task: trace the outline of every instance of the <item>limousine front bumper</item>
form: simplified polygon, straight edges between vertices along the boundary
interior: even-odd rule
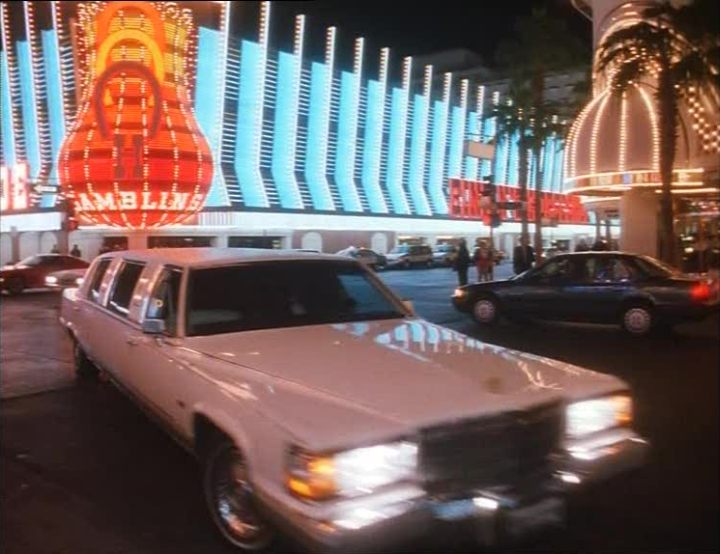
[[[478,543],[485,546],[508,543],[532,533],[565,525],[566,496],[586,484],[610,478],[618,474],[642,466],[650,445],[631,430],[614,430],[589,439],[568,443],[562,455],[554,460],[555,470],[551,478],[533,488],[535,494],[526,496],[504,492],[502,487],[485,490],[470,490],[452,497],[439,497],[428,494],[421,486],[407,485],[389,491],[353,499],[339,500],[329,505],[309,505],[307,510],[292,510],[284,503],[263,497],[263,502],[275,524],[312,550],[320,552],[342,552],[384,550],[394,546],[432,537],[442,542],[443,537],[457,534],[459,530],[470,531]]]

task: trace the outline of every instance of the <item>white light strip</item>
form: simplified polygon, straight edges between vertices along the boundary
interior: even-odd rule
[[[295,21],[295,34],[294,38],[293,51],[296,56],[302,57],[304,40],[305,19],[305,15],[300,14],[296,16]]]
[[[223,128],[225,104],[225,93],[227,84],[228,62],[229,41],[230,11],[232,6],[232,2],[222,1],[220,22],[221,20],[220,32],[223,39],[223,45],[220,63],[220,78],[218,83],[220,104],[217,119],[215,123],[215,128],[222,138],[223,132]],[[221,189],[223,197],[223,204],[227,205],[231,205],[228,189],[225,180],[225,176],[220,162],[223,158],[224,143],[220,140],[219,149],[220,159],[217,164],[218,177],[221,184]],[[199,91],[195,90],[196,96]]]
[[[423,93],[427,100],[428,105],[429,103],[429,99],[431,91],[432,85],[433,69],[433,65],[425,65]]]
[[[363,63],[364,41],[364,37],[358,37],[355,41],[354,49],[353,68],[353,72],[357,75],[361,75]]]
[[[461,83],[460,100],[460,106],[464,114],[468,106],[467,105],[469,85],[469,79],[462,79]],[[464,130],[464,125],[463,128]]]
[[[409,91],[411,79],[412,65],[412,56],[408,56],[404,58],[403,64],[402,83],[402,88],[407,91]]]
[[[52,26],[56,33],[56,47],[58,70],[62,73],[62,65],[60,51],[60,31],[59,24],[56,12],[58,9],[58,0],[53,0],[51,3],[51,8]],[[59,93],[59,101],[61,106],[61,110],[64,119],[66,111],[64,94]],[[67,122],[65,121],[63,126],[65,126]],[[60,75],[61,83],[62,80]]]
[[[625,90],[622,94],[621,106],[620,135],[619,153],[618,168],[620,171],[624,171],[626,166],[627,150],[627,107],[628,103],[627,98],[627,93]]]
[[[597,169],[597,146],[600,122],[611,97],[611,93],[607,93],[598,110],[596,111],[591,133],[590,150],[590,171],[594,173]]]
[[[657,118],[653,105],[645,90],[642,87],[635,84],[636,89],[639,91],[648,111],[651,123],[652,133],[652,168],[657,171],[659,168],[659,159],[660,155],[659,148],[659,132]]]
[[[381,54],[379,74],[379,79],[382,85],[382,94],[384,98],[387,81],[388,73],[389,57],[390,49],[386,47],[381,49]]]
[[[443,92],[443,98],[442,96],[444,102],[448,102],[450,99],[450,95],[452,83],[452,73],[447,71],[444,75]]]

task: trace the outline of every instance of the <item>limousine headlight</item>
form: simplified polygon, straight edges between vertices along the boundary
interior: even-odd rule
[[[587,435],[614,427],[629,425],[632,421],[632,398],[627,394],[617,394],[615,395],[576,402],[569,405],[566,411],[566,432],[571,437],[578,437]]]
[[[287,472],[287,485],[290,491],[297,496],[308,499],[320,500],[338,496],[354,496],[371,493],[382,486],[413,478],[417,467],[417,445],[411,442],[400,441],[392,443],[359,448],[330,454],[317,454],[298,449],[290,450]]]
[[[47,276],[45,279],[46,284],[50,285],[54,285],[57,284],[58,280],[58,278],[54,276]]]

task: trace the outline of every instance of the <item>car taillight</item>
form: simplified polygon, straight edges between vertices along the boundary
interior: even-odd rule
[[[690,293],[692,300],[699,302],[703,302],[709,300],[710,296],[710,288],[706,282],[697,283],[691,288]]]

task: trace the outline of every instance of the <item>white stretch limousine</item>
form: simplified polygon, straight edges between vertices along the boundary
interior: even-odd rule
[[[642,465],[648,444],[632,430],[632,402],[627,385],[618,379],[564,363],[487,344],[420,319],[371,272],[352,259],[303,252],[200,248],[117,252],[97,257],[79,288],[64,291],[60,319],[73,338],[77,374],[90,377],[101,371],[149,412],[201,461],[208,508],[223,537],[241,549],[262,550],[281,532],[317,550],[385,548],[438,530],[452,530],[471,520],[478,540],[484,543],[503,541],[564,522],[565,495],[581,484]]]

